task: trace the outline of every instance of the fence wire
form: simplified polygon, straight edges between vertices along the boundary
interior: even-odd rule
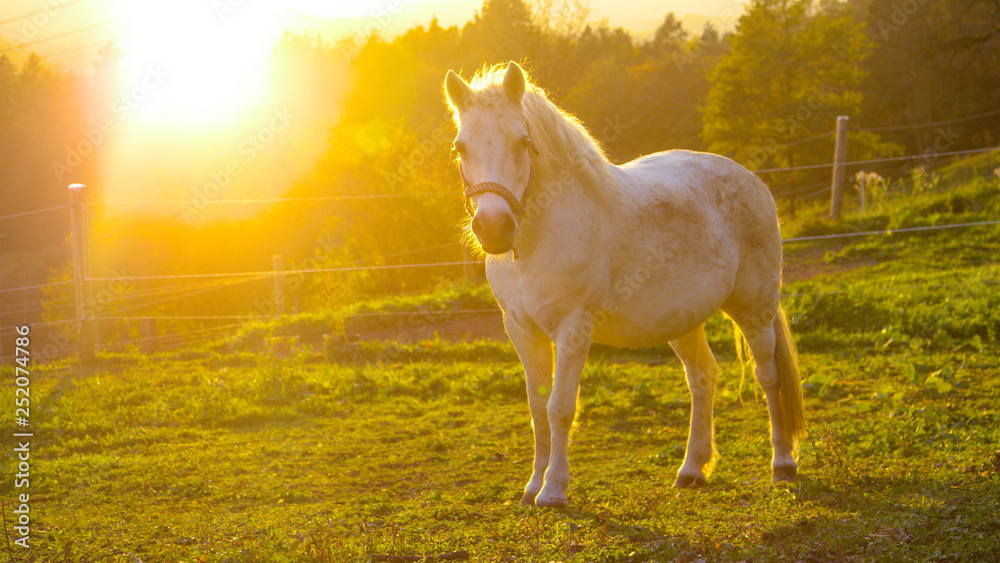
[[[477,266],[481,261],[459,261],[397,264],[365,265],[369,260],[361,259],[350,266],[242,272],[175,274],[84,278],[87,283],[149,282],[166,281],[181,282],[170,286],[127,291],[116,297],[113,314],[94,314],[87,320],[124,323],[146,320],[170,322],[203,321],[236,321],[240,322],[152,338],[134,338],[105,345],[104,349],[125,349],[153,339],[166,346],[195,341],[209,335],[223,334],[243,325],[246,321],[268,317],[253,315],[144,315],[137,312],[206,293],[229,288],[234,285],[264,281],[280,276],[300,276],[368,271]],[[860,237],[936,231],[998,225],[1000,221],[975,222],[787,238],[781,242],[789,244]],[[456,195],[453,191],[416,194],[377,194],[304,198],[235,199],[212,201],[219,204],[272,204],[292,202],[317,202]],[[894,165],[921,159],[978,154],[1000,150],[1000,146],[988,148],[845,162],[844,166],[873,164]],[[500,314],[500,308],[481,308],[434,311],[410,311],[357,313],[352,317],[387,317]],[[63,312],[74,307],[74,303],[63,300],[50,303],[43,307],[26,308],[10,307],[0,310],[0,316]],[[180,205],[187,202],[174,201],[116,202],[85,202],[88,207],[114,207]],[[12,288],[0,289],[0,295],[41,290],[71,285],[74,281],[63,281]],[[72,206],[63,205],[0,216],[0,221],[64,210]],[[755,173],[777,173],[833,167],[833,163],[756,170]],[[809,198],[830,190],[827,183],[801,188],[784,196],[807,193]],[[378,257],[379,260],[441,249],[457,244],[450,243]],[[35,329],[77,324],[79,320],[52,320],[30,324]],[[826,132],[791,144],[808,142],[831,134]],[[998,280],[979,280],[971,283],[998,284]],[[0,334],[9,333],[14,328],[0,327]],[[883,288],[896,291],[908,286]],[[860,129],[869,131],[893,129]]]

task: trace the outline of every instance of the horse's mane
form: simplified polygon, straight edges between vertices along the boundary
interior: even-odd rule
[[[535,189],[545,189],[545,185],[560,181],[560,174],[565,170],[581,183],[584,188],[604,204],[609,191],[618,191],[617,183],[610,171],[610,164],[599,144],[576,117],[560,109],[548,99],[544,90],[530,81],[526,75],[526,87],[520,110],[536,151],[533,162],[536,179],[541,185],[536,185]],[[503,81],[507,65],[496,65],[491,67],[485,67],[476,74],[470,83],[473,90],[479,93],[479,100],[501,111],[506,107],[512,107],[503,90]],[[454,116],[457,125],[459,117],[456,111]]]

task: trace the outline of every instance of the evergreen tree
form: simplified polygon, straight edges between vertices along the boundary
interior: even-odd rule
[[[493,61],[526,60],[536,53],[540,45],[541,35],[540,30],[535,26],[531,12],[523,0],[486,0],[480,13],[464,27],[462,34],[463,51],[480,61],[477,66]]]

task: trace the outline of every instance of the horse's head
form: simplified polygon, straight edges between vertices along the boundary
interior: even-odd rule
[[[526,89],[526,80],[522,68],[512,61],[507,67],[501,84],[490,84],[477,91],[452,71],[448,72],[445,83],[446,96],[455,113],[458,130],[454,145],[460,160],[460,170],[465,188],[467,207],[472,218],[471,227],[483,250],[490,254],[504,254],[513,248],[515,235],[524,212],[523,206],[532,180],[531,141],[520,105]]]

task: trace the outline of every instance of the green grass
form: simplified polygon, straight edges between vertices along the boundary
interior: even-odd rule
[[[287,354],[295,338],[313,341],[353,323],[368,323],[362,330],[392,329],[395,321],[366,313],[446,311],[492,305],[487,289],[479,285],[356,305],[350,309],[249,325],[233,339],[155,356],[103,356],[97,366],[80,370],[71,362],[34,367],[32,381],[31,515],[33,548],[27,553],[0,543],[0,560],[99,562],[364,562],[374,554],[431,555],[466,550],[475,561],[1000,561],[1000,378],[998,298],[1000,231],[996,226],[814,243],[835,273],[786,286],[783,301],[800,348],[809,434],[800,447],[801,480],[793,485],[770,483],[766,407],[749,379],[741,386],[729,322],[713,317],[707,331],[723,367],[715,402],[719,462],[706,487],[694,491],[670,488],[686,441],[689,398],[681,367],[663,347],[633,352],[596,348],[584,374],[571,450],[571,506],[566,510],[523,509],[516,506],[531,469],[532,443],[521,368],[508,342],[430,340],[418,343],[334,341]],[[926,193],[888,220],[893,228],[996,216],[1000,189],[983,179],[948,194]],[[13,480],[0,481],[8,528],[12,520]],[[864,230],[870,218],[854,214],[835,229]],[[14,474],[13,445],[6,441],[0,474]],[[787,230],[827,233],[808,218]],[[0,396],[1,412],[13,413],[12,392]],[[3,434],[15,432],[8,418]]]
[[[705,557],[721,560],[777,560],[783,558],[989,560],[1000,528],[1000,468],[994,454],[1000,439],[998,360],[979,352],[889,353],[873,351],[802,355],[810,433],[801,448],[802,480],[795,486],[771,485],[765,407],[748,389],[739,394],[737,366],[727,362],[716,402],[720,461],[708,487],[695,492],[669,488],[683,454],[689,400],[679,366],[597,362],[588,366],[574,438],[572,508],[562,511],[518,509],[519,490],[530,472],[531,440],[519,365],[513,362],[410,363],[336,365],[302,359],[266,361],[254,366],[132,362],[75,376],[69,369],[53,369],[37,377],[38,430],[33,487],[34,561],[318,561],[366,561],[371,553],[429,554],[468,550],[476,561],[637,561]]]
[[[929,173],[916,171],[910,179],[885,180],[880,189],[868,194],[868,204],[865,212],[861,212],[858,194],[847,187],[844,215],[838,223],[829,218],[829,204],[821,201],[800,211],[797,218],[782,225],[783,236],[787,238],[879,230],[888,230],[946,224],[997,220],[1000,215],[1000,176],[993,171],[1000,170],[1000,151],[968,158]]]
[[[305,313],[276,320],[262,320],[248,323],[233,336],[213,346],[216,350],[224,352],[267,349],[268,339],[290,337],[314,343],[322,343],[325,337],[327,346],[343,344],[357,335],[379,331],[403,331],[412,326],[446,322],[462,316],[454,311],[498,309],[487,283],[472,283],[450,286],[431,294],[391,296],[380,299],[358,302],[338,310]]]

